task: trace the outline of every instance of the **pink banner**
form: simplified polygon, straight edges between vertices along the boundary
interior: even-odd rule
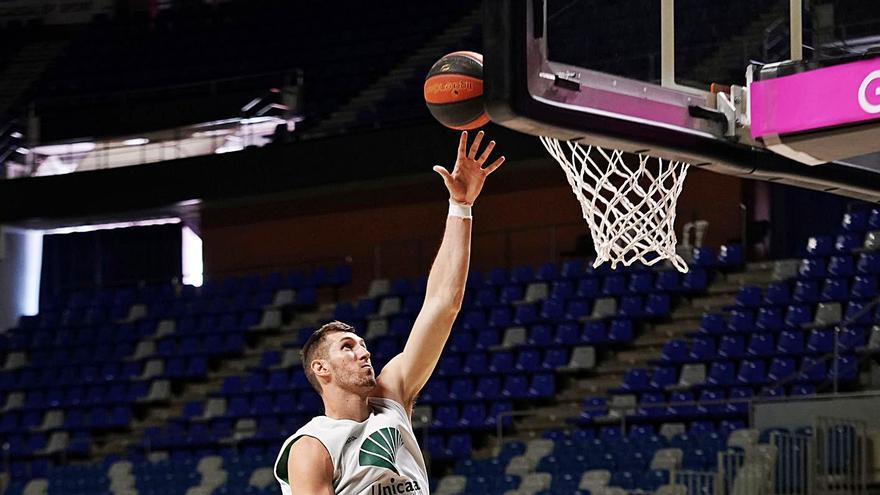
[[[754,139],[769,134],[786,134],[876,119],[880,119],[880,58],[874,58],[752,83],[749,92],[751,120],[751,134]]]

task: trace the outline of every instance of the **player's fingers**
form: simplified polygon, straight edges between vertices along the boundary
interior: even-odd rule
[[[441,175],[445,183],[449,183],[452,179],[451,175],[445,167],[438,165],[437,165],[433,167],[434,171]]]
[[[505,158],[506,157],[502,156],[499,158],[491,164],[484,169],[487,175],[493,172],[498,168],[500,167],[503,162],[504,164]]]
[[[495,141],[490,141],[483,152],[477,160],[478,163],[482,164],[486,161],[493,150],[495,146]]]
[[[472,158],[476,157],[477,152],[479,148],[481,141],[484,135],[484,131],[479,131],[476,136],[470,148],[470,153],[469,151],[468,157]]]
[[[458,150],[458,156],[462,157],[466,156],[466,151],[468,135],[467,131],[463,131],[460,136],[460,140]]]

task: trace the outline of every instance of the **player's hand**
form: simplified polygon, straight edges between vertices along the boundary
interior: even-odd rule
[[[438,165],[432,169],[441,175],[453,201],[466,205],[472,205],[480,193],[486,177],[498,168],[505,161],[505,157],[501,156],[489,165],[483,167],[495,146],[495,141],[491,141],[479,155],[478,153],[484,132],[480,130],[469,148],[467,144],[468,134],[465,130],[461,135],[456,162],[451,174],[445,167]]]

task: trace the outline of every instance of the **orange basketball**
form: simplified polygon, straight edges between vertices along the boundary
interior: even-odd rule
[[[488,123],[489,119],[483,105],[483,70],[482,55],[474,52],[466,51],[459,51],[445,55],[434,64],[429,71],[424,84],[424,95],[427,106],[432,115],[444,126],[458,130],[468,130],[480,127]]]

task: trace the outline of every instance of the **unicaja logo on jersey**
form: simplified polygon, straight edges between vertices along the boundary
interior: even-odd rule
[[[365,439],[360,448],[359,457],[359,465],[364,466],[374,466],[388,469],[399,475],[395,465],[396,453],[398,449],[403,443],[401,435],[397,429],[393,427],[385,427],[371,434]]]
[[[880,113],[880,70],[875,70],[867,75],[859,87],[858,99],[860,107],[866,112],[871,113]]]

